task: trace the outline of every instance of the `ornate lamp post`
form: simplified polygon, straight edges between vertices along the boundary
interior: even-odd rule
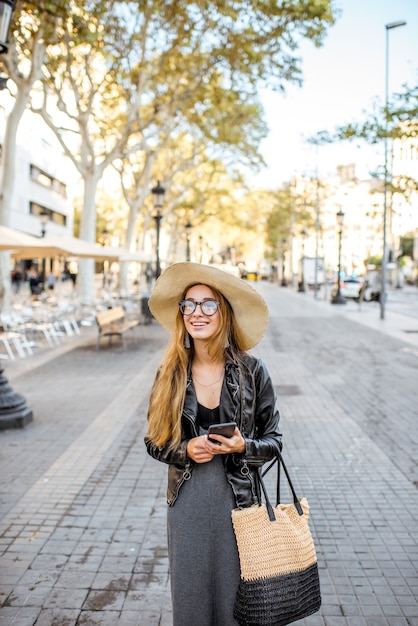
[[[46,209],[42,209],[40,213],[41,229],[41,238],[45,237],[47,224],[49,220],[49,213]]]
[[[301,232],[302,240],[302,246],[301,267],[301,280],[298,287],[298,292],[305,292],[305,284],[304,267],[305,245],[305,239],[307,235],[307,231],[304,227]]]
[[[21,428],[33,420],[33,410],[26,406],[26,401],[24,397],[14,391],[11,387],[7,379],[3,374],[4,371],[0,364],[0,430],[12,428]],[[0,0],[0,54],[7,53],[8,49],[7,42],[12,14],[16,4],[16,0]],[[0,76],[0,90],[6,88],[7,77]]]
[[[21,395],[15,392],[11,387],[7,379],[3,374],[4,371],[0,364],[0,430],[4,430],[12,428],[22,428],[33,420],[33,411],[26,404],[26,399]]]
[[[104,260],[103,262],[102,281],[102,286],[104,290],[106,288],[108,269],[108,261]],[[108,237],[109,233],[106,227],[102,230],[101,240],[101,244],[104,248],[108,243]]]
[[[337,290],[336,295],[332,297],[331,302],[333,304],[346,304],[346,299],[342,296],[341,291],[341,251],[342,231],[344,215],[343,211],[340,209],[337,214],[337,224],[339,229],[338,234],[339,238],[338,251],[338,269],[337,286]]]
[[[0,54],[7,53],[8,51],[8,36],[11,22],[12,14],[15,8],[17,0],[0,0]],[[8,77],[3,75],[0,78],[0,90],[6,89]]]
[[[46,234],[46,227],[49,220],[49,214],[47,210],[46,209],[42,209],[40,213],[41,229],[41,237],[44,238]],[[42,259],[42,290],[45,290],[46,268],[46,260],[44,256]]]
[[[384,198],[383,221],[383,251],[381,279],[380,306],[380,318],[385,319],[386,290],[386,274],[388,258],[387,235],[387,222],[388,178],[388,116],[389,84],[389,30],[406,25],[406,21],[397,21],[385,24],[386,32],[386,55],[385,68],[385,123],[384,146]]]
[[[283,239],[282,242],[282,271],[281,286],[286,288],[287,284],[287,283],[285,275],[285,265],[286,259],[287,243],[287,239]]]
[[[156,265],[155,276],[156,280],[160,275],[161,273],[160,260],[160,224],[162,217],[163,199],[164,201],[165,188],[160,185],[160,181],[157,181],[157,185],[151,189],[153,195],[153,199],[155,212],[154,218],[156,223]]]
[[[192,224],[190,220],[189,218],[185,226],[186,236],[186,261],[190,262],[191,258],[190,245],[190,236],[192,228]]]
[[[8,53],[8,36],[11,20],[12,14],[15,8],[16,4],[16,0],[0,0],[0,53]]]

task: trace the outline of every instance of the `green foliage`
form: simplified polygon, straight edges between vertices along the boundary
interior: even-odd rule
[[[401,92],[394,94],[388,104],[388,108],[375,100],[370,111],[364,111],[365,117],[363,121],[350,123],[338,127],[333,131],[321,130],[307,141],[316,145],[328,144],[348,140],[363,140],[370,144],[378,144],[387,137],[392,139],[418,137],[418,85],[412,86],[404,85]]]
[[[305,228],[309,230],[314,224],[314,216],[315,196],[316,190],[313,185],[307,185],[303,192],[296,192],[292,185],[288,184],[274,192],[271,192],[271,200],[272,206],[270,214],[267,221],[266,236],[266,241],[270,258],[277,258],[283,241],[289,239],[298,230]]]
[[[373,255],[375,256],[370,256],[366,261],[368,266],[369,265],[373,265],[377,267],[375,268],[381,268],[382,264],[382,257],[378,255]]]
[[[301,39],[310,39],[317,47],[321,44],[328,27],[334,23],[335,15],[331,0],[294,0],[276,3],[271,0],[225,0],[218,2],[175,0],[166,1],[78,0],[62,1],[40,0],[40,2],[22,2],[16,29],[21,38],[17,51],[21,59],[31,54],[28,39],[42,36],[45,45],[43,69],[43,104],[36,109],[55,133],[64,150],[86,180],[99,179],[106,167],[116,159],[128,159],[132,151],[140,154],[137,163],[146,163],[145,155],[153,151],[157,155],[163,152],[169,138],[175,140],[188,132],[197,146],[205,142],[209,169],[221,161],[233,171],[239,162],[257,168],[262,162],[258,147],[267,130],[256,94],[260,82],[282,91],[288,82],[300,83],[301,77],[301,59],[296,55]],[[202,203],[197,194],[195,199],[185,201],[201,207]]]
[[[402,92],[398,93],[393,96],[392,105],[389,110],[390,120],[394,122],[395,126],[398,123],[402,124],[403,130],[402,137],[416,137],[418,133],[418,85],[412,86],[404,85]]]
[[[154,3],[155,12],[158,16],[159,35],[157,39],[159,49],[165,54],[177,50],[181,56],[188,56],[197,51],[204,52],[206,59],[202,66],[202,77],[215,66],[225,77],[229,86],[247,90],[249,85],[256,85],[261,79],[281,89],[286,81],[300,79],[299,60],[294,54],[302,37],[311,39],[316,45],[320,45],[328,26],[333,24],[334,18],[330,0],[294,0],[290,2],[276,2],[261,0],[226,0],[215,3],[199,0],[192,3],[183,0]]]
[[[402,250],[402,256],[409,257],[413,259],[414,257],[414,236],[412,235],[405,235],[407,236],[400,237],[400,246]]]

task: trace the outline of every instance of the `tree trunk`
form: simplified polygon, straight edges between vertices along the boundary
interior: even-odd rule
[[[12,200],[15,181],[16,163],[16,142],[17,130],[22,116],[26,108],[29,99],[30,87],[26,86],[18,90],[13,108],[10,113],[7,120],[3,148],[3,172],[1,184],[0,205],[0,224],[10,227],[12,207]],[[10,252],[0,252],[0,310],[3,312],[9,311],[11,307]]]
[[[96,228],[96,209],[95,200],[97,184],[101,177],[102,173],[101,168],[95,168],[93,173],[89,173],[84,176],[84,199],[80,230],[80,238],[90,242],[95,242]],[[94,259],[81,259],[79,265],[79,273],[77,278],[79,299],[84,303],[90,303],[94,301],[95,297],[95,287],[94,283],[95,273],[95,263]]]
[[[155,152],[147,153],[144,167],[136,184],[136,197],[134,201],[128,201],[129,207],[129,212],[125,243],[125,248],[130,251],[136,251],[135,228],[138,214],[143,206],[145,199],[149,193],[149,189],[151,181],[152,170],[152,166],[155,160]],[[122,263],[120,270],[120,288],[127,293],[129,288],[128,281],[128,263]]]

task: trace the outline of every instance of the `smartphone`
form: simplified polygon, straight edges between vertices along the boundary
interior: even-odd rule
[[[214,443],[221,443],[216,440],[211,438],[210,435],[213,434],[220,435],[228,438],[232,437],[233,434],[237,425],[235,422],[227,422],[229,423],[213,424],[209,426],[208,435],[209,440]]]

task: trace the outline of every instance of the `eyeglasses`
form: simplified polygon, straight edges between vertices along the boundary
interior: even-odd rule
[[[204,315],[208,316],[212,316],[217,312],[218,308],[219,302],[213,299],[208,299],[201,302],[196,302],[192,300],[184,300],[179,302],[179,307],[182,314],[188,316],[195,312],[197,305],[200,305],[201,310]]]

